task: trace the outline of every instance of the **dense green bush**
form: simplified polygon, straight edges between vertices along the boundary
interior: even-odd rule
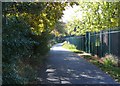
[[[41,33],[41,35],[34,35],[34,34],[30,34],[29,36],[36,42],[38,43],[38,45],[34,44],[33,50],[35,55],[36,53],[40,53],[41,55],[45,55],[47,51],[48,52],[49,51],[49,47],[48,47],[49,34],[46,33],[45,32]],[[38,45],[40,45],[38,46]]]
[[[26,64],[21,61],[23,60],[30,58],[28,59],[37,59],[40,58],[40,55],[42,55],[46,53],[49,49],[48,49],[46,41],[45,40],[47,39],[42,38],[45,36],[41,36],[37,35],[36,38],[39,38],[40,41],[29,35],[32,35],[29,25],[24,21],[20,20],[19,21],[13,16],[8,18],[8,24],[3,24],[3,34],[2,45],[3,50],[2,55],[3,55],[2,59],[3,63],[3,84],[24,84],[29,82],[30,81],[35,79],[35,74],[36,74],[34,70],[31,65],[31,64],[24,65],[22,64]],[[39,53],[39,56],[36,57],[37,53]],[[18,70],[21,69],[23,70]],[[38,49],[35,49],[36,48]]]
[[[52,38],[49,42],[49,46],[50,48],[54,45],[58,43],[55,38],[53,40]]]
[[[34,66],[38,64],[35,63],[39,62],[40,64],[42,57],[42,55],[44,55],[49,51],[49,47],[48,42],[50,35],[51,32],[54,28],[55,24],[61,17],[63,13],[64,8],[67,4],[66,3],[62,3],[56,2],[57,3],[51,2],[46,2],[42,3],[36,2],[24,2],[26,3],[20,2],[11,3],[7,2],[3,2],[2,5],[2,22],[3,28],[2,26],[3,32],[2,45],[3,50],[2,54],[3,68],[3,84],[8,84],[6,83],[13,84],[18,84],[27,83],[30,81],[34,81],[35,77],[34,75],[36,74],[34,70]]]

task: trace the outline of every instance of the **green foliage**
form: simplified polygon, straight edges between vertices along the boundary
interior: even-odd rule
[[[36,64],[37,67],[37,64],[35,63],[40,61],[39,60],[41,61],[41,55],[45,55],[49,50],[48,41],[49,41],[50,33],[53,29],[56,23],[62,15],[63,14],[62,11],[63,11],[65,6],[66,6],[66,3],[54,3],[50,2],[38,3],[22,2],[18,3],[14,2],[16,3],[3,3],[2,7],[3,17],[3,30],[2,47],[3,53],[2,51],[3,70],[3,84],[24,84],[28,83],[32,81],[36,78],[36,72],[34,69],[33,64]]]
[[[54,39],[53,39],[49,41],[49,47],[51,48],[54,44],[59,43]]]
[[[3,53],[2,51],[3,58],[2,56],[3,66],[3,84],[22,84],[27,82],[32,78],[26,78],[25,76],[21,76],[18,72],[18,61],[23,58],[26,59],[24,58],[28,58],[35,52],[31,49],[33,49],[34,45],[39,45],[39,42],[36,41],[31,39],[32,38],[27,37],[30,32],[30,31],[29,27],[30,28],[24,21],[19,21],[19,22],[14,18],[16,17],[13,16],[9,17],[8,22],[9,22],[8,24],[3,26],[3,37],[2,35],[3,39],[2,45]],[[28,73],[32,73],[33,71],[29,65],[27,66],[25,66],[25,65],[21,67],[24,69],[27,67],[30,70],[32,70]],[[24,72],[26,72],[25,70]],[[32,77],[31,75],[30,77]]]
[[[119,61],[118,57],[111,54],[109,55],[107,55],[103,58],[102,59],[104,63],[105,66],[119,66]]]
[[[106,66],[110,66],[114,64],[113,63],[111,59],[106,58],[104,61],[104,65]]]
[[[24,63],[21,63],[21,64],[17,62],[15,64],[15,60],[13,63],[9,64],[7,64],[3,63],[3,73],[2,77],[3,81],[3,84],[26,84],[30,82],[31,81],[35,80],[36,75],[34,74],[36,74],[33,68],[29,65],[24,65]]]
[[[55,28],[53,32],[54,33],[56,37],[63,36],[67,33],[66,32],[64,28],[65,27],[65,23],[60,21],[59,21],[55,24]]]
[[[66,24],[66,28],[65,28],[68,34],[71,35],[83,35],[87,32],[98,32],[102,30],[104,30],[115,27],[119,27],[119,20],[120,18],[119,13],[120,7],[119,9],[120,3],[118,2],[79,2],[79,9],[76,11],[75,12],[76,14],[80,12],[82,17],[81,18],[74,16],[73,15],[72,21],[70,21]]]
[[[75,45],[64,42],[63,47],[67,49],[76,49],[76,46]]]
[[[76,49],[76,46],[72,44],[68,43],[66,41],[64,42],[62,47],[68,49],[73,52],[76,53],[83,53],[83,51]]]

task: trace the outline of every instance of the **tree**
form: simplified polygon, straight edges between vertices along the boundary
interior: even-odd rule
[[[37,77],[33,76],[36,75],[32,68],[31,63],[27,64],[24,64],[23,60],[24,62],[27,58],[28,63],[30,60],[35,61],[42,60],[37,58],[41,58],[41,55],[45,55],[49,49],[48,44],[49,36],[52,30],[53,30],[56,23],[59,20],[63,13],[62,12],[67,4],[65,3],[61,3],[55,2],[57,3],[49,2],[38,2],[40,3],[32,2],[14,2],[10,3],[6,2],[2,4],[3,22],[3,26],[2,45],[3,53],[2,51],[3,71],[3,77],[2,75],[3,80],[3,84],[23,84],[33,80]],[[26,70],[30,72],[29,73],[27,72],[26,71]],[[23,75],[27,73],[27,75]],[[31,76],[32,78],[32,79],[30,78]]]
[[[53,35],[54,33],[56,37],[63,36],[67,33],[66,32],[64,28],[65,27],[65,23],[61,21],[57,21],[59,22],[56,22],[54,29],[52,32]]]
[[[118,27],[119,25],[119,18],[120,20],[119,9],[120,3],[118,2],[79,2],[79,8],[76,12],[76,13],[81,11],[82,13],[82,19],[80,19],[77,17],[73,17],[73,20],[68,22],[66,25],[67,27],[68,34],[72,34],[73,36],[73,34],[78,35],[85,34],[85,32],[98,32],[102,30],[105,30],[111,28]],[[74,28],[76,28],[75,32],[74,29]]]

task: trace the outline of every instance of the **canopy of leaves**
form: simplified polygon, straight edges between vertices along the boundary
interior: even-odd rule
[[[103,30],[105,30],[111,28],[117,27],[119,26],[120,16],[120,11],[119,13],[120,7],[119,9],[120,3],[118,2],[79,2],[79,9],[75,12],[78,13],[76,12],[80,12],[83,14],[81,15],[82,17],[81,19],[77,17],[73,17],[72,21],[69,21],[66,25],[66,29],[69,35],[78,35],[85,34],[87,32],[97,32]]]
[[[65,28],[65,23],[61,21],[57,21],[59,22],[56,22],[54,29],[51,33],[55,35],[56,37],[63,36],[67,33],[66,32],[64,28]]]

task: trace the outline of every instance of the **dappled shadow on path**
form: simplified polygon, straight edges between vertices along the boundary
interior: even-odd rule
[[[95,66],[90,63],[87,62],[87,61],[73,53],[68,51],[68,50],[62,48],[61,45],[63,44],[60,44],[56,45],[52,47],[48,57],[47,60],[42,67],[38,69],[39,73],[38,71],[38,76],[37,81],[38,79],[38,84],[115,84],[114,80],[109,76],[104,73],[99,69]]]

